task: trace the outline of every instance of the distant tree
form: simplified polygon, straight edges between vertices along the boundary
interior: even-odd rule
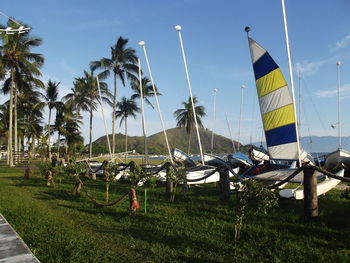
[[[84,71],[84,77],[76,79],[76,93],[75,100],[79,101],[81,109],[88,109],[90,116],[89,142],[89,158],[93,157],[92,156],[92,129],[93,111],[96,111],[98,103],[101,103],[96,78],[93,73],[89,74],[88,72]],[[102,98],[103,101],[111,105],[110,99],[111,95],[109,91],[106,83],[102,81],[105,78],[100,73],[99,78],[99,82]]]
[[[174,116],[175,116],[177,122],[176,126],[179,127],[185,127],[189,138],[188,147],[188,155],[190,152],[190,137],[191,133],[195,128],[195,122],[192,104],[190,96],[188,100],[189,101],[182,102],[183,108],[179,109],[174,112]],[[205,110],[204,106],[196,106],[197,101],[198,103],[197,97],[193,97],[193,101],[194,103],[197,121],[199,127],[203,128],[202,119],[202,118],[206,116]]]
[[[123,86],[125,87],[125,79],[132,79],[136,77],[133,74],[138,72],[137,59],[136,52],[134,49],[127,47],[128,39],[123,38],[120,36],[117,41],[115,45],[111,47],[111,58],[103,58],[98,61],[94,61],[90,63],[91,70],[100,69],[104,70],[103,74],[107,75],[111,72],[113,72],[114,78],[113,108],[112,116],[116,116],[117,92],[117,77],[121,80]],[[115,120],[113,117],[112,124],[112,153],[115,154]]]
[[[47,139],[48,145],[49,159],[51,159],[51,112],[53,108],[55,108],[62,107],[62,102],[58,100],[58,87],[60,83],[61,82],[56,83],[49,80],[46,87],[44,98],[47,105],[49,109],[48,129],[48,141]]]
[[[140,108],[137,105],[135,101],[136,100],[125,98],[127,97],[122,97],[121,101],[117,103],[117,110],[115,116],[116,120],[118,118],[122,119],[120,121],[120,127],[122,123],[124,120],[125,128],[125,152],[127,152],[127,126],[127,120],[129,116],[135,117],[133,118],[136,119],[136,113],[140,112]]]

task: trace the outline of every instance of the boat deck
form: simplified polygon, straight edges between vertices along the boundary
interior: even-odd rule
[[[0,212],[0,263],[15,263],[19,262],[24,263],[38,263],[40,262],[31,252],[27,246],[15,231],[6,220]]]

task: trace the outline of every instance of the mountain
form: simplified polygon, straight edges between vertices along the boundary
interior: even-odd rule
[[[339,145],[339,138],[336,136],[312,136],[308,137],[303,137],[301,141],[302,147],[306,150],[311,153],[312,152],[328,153],[338,149]],[[350,137],[342,137],[342,147],[345,149],[350,150]]]
[[[312,136],[308,137],[302,137],[301,142],[302,148],[311,153],[328,153],[337,149],[339,144],[338,137],[334,136]],[[188,137],[185,128],[173,128],[167,130],[168,139],[171,149],[178,148],[186,152],[188,149]],[[148,148],[149,154],[167,154],[167,150],[163,132],[160,132],[147,137]],[[232,143],[230,139],[214,133],[214,154],[232,153],[233,151]],[[128,150],[135,150],[139,153],[144,153],[144,145],[143,136],[128,136]],[[200,129],[200,134],[204,153],[205,152],[210,152],[211,146],[211,136],[212,132],[208,129]],[[108,149],[106,136],[102,136],[93,143],[94,152],[101,153],[107,153]],[[125,152],[125,135],[120,133],[116,134],[116,152]],[[199,150],[196,133],[192,131],[191,136],[191,144],[190,153],[199,153]],[[342,144],[344,148],[350,150],[350,137],[342,137]],[[247,151],[248,146],[244,146],[241,150],[243,153]],[[112,135],[109,135],[110,143],[112,140]],[[261,142],[252,144],[259,146]],[[266,144],[262,145],[266,148]],[[236,146],[238,144],[234,141]]]
[[[311,153],[328,153],[338,149],[339,141],[338,137],[336,136],[310,136],[308,137],[302,137],[301,142],[302,148],[308,152]],[[350,137],[342,137],[342,146],[345,150],[346,149],[350,150]],[[260,145],[260,143],[252,143],[255,145]],[[264,142],[263,145],[266,149],[266,145]]]
[[[185,128],[173,128],[166,131],[171,149],[178,148],[186,152],[188,148],[188,137]],[[148,151],[151,154],[166,154],[167,150],[163,131],[147,137]],[[225,153],[232,153],[233,151],[232,143],[231,139],[225,137],[214,133],[214,151],[216,154]],[[139,153],[144,153],[144,143],[143,136],[128,136],[128,150],[135,150]],[[211,140],[212,132],[208,129],[203,129],[199,129],[201,138],[202,146],[204,152],[210,152],[211,146]],[[99,148],[103,152],[107,153],[108,149],[106,136],[102,136],[93,143],[93,148]],[[116,152],[125,152],[125,135],[118,133],[116,136]],[[192,153],[199,153],[199,149],[196,132],[192,132],[190,140],[191,144],[190,151]],[[112,140],[112,136],[110,133],[109,137],[110,143]],[[238,142],[234,141],[236,147]]]

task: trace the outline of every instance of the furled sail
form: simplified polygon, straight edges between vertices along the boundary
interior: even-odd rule
[[[281,159],[294,160],[298,159],[298,143],[296,129],[296,124],[293,101],[290,91],[279,67],[272,58],[267,51],[251,38],[249,37],[248,39],[255,77],[257,91],[262,119],[265,133],[266,141],[269,153],[272,159]]]

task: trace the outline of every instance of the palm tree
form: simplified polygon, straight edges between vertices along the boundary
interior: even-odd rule
[[[145,77],[143,77],[141,83],[142,81],[142,91],[144,100],[153,108],[154,108],[152,104],[148,98],[151,97],[153,97],[155,95],[153,89],[153,87],[149,78]],[[131,89],[135,92],[131,97],[131,99],[141,98],[140,84],[139,80],[133,79],[131,82]],[[156,87],[155,85],[156,95],[158,96],[162,95],[162,94],[158,92]]]
[[[125,154],[127,154],[127,120],[129,116],[135,117],[133,118],[136,119],[136,113],[141,111],[140,110],[140,109],[137,105],[134,99],[129,99],[125,97],[122,97],[120,102],[117,103],[117,109],[115,114],[115,118],[121,118],[120,123],[120,127],[122,123],[124,120],[125,128]]]
[[[125,87],[125,79],[132,79],[136,77],[132,74],[138,72],[136,50],[127,47],[128,39],[125,39],[120,36],[117,41],[115,45],[111,47],[111,58],[103,58],[100,60],[91,62],[90,65],[91,70],[100,69],[104,69],[104,74],[108,75],[112,70],[114,77],[114,82],[113,105],[113,111],[112,116],[116,116],[117,92],[117,77],[121,80],[123,86]],[[115,152],[115,120],[116,119],[112,118],[112,154],[116,153]]]
[[[15,106],[15,113],[16,111],[17,90],[15,84],[15,78],[16,74],[28,76],[41,76],[39,69],[44,63],[43,55],[29,52],[31,48],[40,45],[42,41],[40,38],[30,37],[28,32],[21,34],[1,34],[2,45],[0,47],[0,68],[2,68],[0,75],[4,76],[2,72],[9,73],[11,82],[10,89],[9,118],[9,132],[8,147],[9,149],[8,164],[13,167],[12,144],[13,106]],[[13,20],[9,19],[6,27],[11,27],[15,29],[18,29],[20,25]],[[17,121],[15,116],[15,131]],[[15,146],[16,146],[17,138],[15,138]],[[3,30],[5,26],[0,25]]]
[[[32,151],[34,154],[34,144],[35,138],[40,138],[42,134],[43,130],[42,124],[43,118],[43,111],[46,104],[39,99],[44,96],[39,92],[35,90],[31,90],[24,93],[19,94],[18,98],[19,106],[19,121],[21,129],[22,129],[23,137],[26,136],[27,138],[27,142],[32,142]],[[24,143],[24,137],[23,140]]]
[[[49,80],[46,87],[46,92],[44,96],[44,98],[49,109],[48,129],[48,141],[47,139],[48,145],[49,159],[51,159],[51,112],[53,108],[57,108],[61,106],[62,102],[58,100],[58,87],[60,83],[61,82],[56,83]]]
[[[53,130],[56,131],[57,131],[58,135],[57,140],[57,153],[58,159],[60,155],[61,135],[67,134],[66,133],[65,125],[67,121],[67,120],[73,118],[73,115],[67,105],[63,103],[61,103],[56,109],[56,115],[55,122],[53,126]]]
[[[177,122],[176,126],[179,127],[185,127],[189,138],[188,149],[188,155],[190,152],[190,137],[191,133],[195,128],[195,122],[192,104],[190,96],[188,100],[189,101],[181,102],[184,107],[175,111],[174,114],[175,117]],[[205,110],[204,106],[196,106],[197,101],[198,103],[197,97],[193,97],[193,102],[195,107],[195,111],[198,125],[199,127],[203,128],[202,120],[201,118],[206,116]]]
[[[91,71],[91,75],[88,72],[84,71],[84,77],[78,78],[76,79],[75,86],[76,91],[75,98],[76,102],[78,102],[81,109],[89,111],[90,115],[90,122],[89,143],[89,158],[93,157],[92,156],[92,129],[93,111],[96,111],[98,103],[101,103],[96,78]],[[103,74],[99,74],[99,85],[100,87],[102,100],[108,104],[111,105],[110,99],[112,96],[109,91],[106,83],[102,81],[105,77]]]

